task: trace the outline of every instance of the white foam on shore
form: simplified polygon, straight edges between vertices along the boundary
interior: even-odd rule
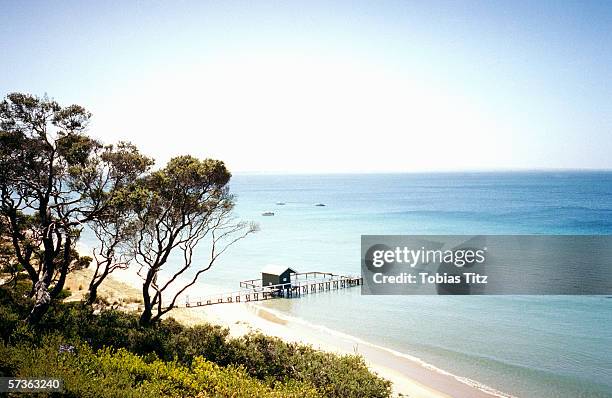
[[[450,377],[466,385],[479,390],[494,397],[505,398],[517,398],[516,396],[502,392],[494,388],[467,377],[457,375],[440,368],[421,359],[412,355],[406,354],[387,347],[381,346],[364,340],[355,336],[329,328],[325,326],[312,323],[301,318],[295,317],[270,308],[264,307],[259,304],[251,303],[251,306],[258,311],[264,311],[272,313],[273,315],[290,323],[300,324],[310,329],[314,329],[333,337],[337,337],[389,353],[397,357],[409,360],[422,367],[429,370],[445,376]]]

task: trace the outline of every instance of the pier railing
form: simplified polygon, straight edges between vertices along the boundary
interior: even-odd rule
[[[362,283],[361,277],[353,276],[346,276],[322,272],[292,273],[290,283],[286,283],[266,286],[261,286],[261,280],[249,280],[239,283],[242,289],[231,292],[214,294],[201,297],[187,297],[185,304],[186,307],[195,307],[212,305],[217,304],[262,301],[272,299],[279,297],[291,297],[358,286]]]
[[[298,273],[292,273],[290,278],[292,284],[298,281],[309,280],[321,278],[327,278],[341,277],[343,276],[327,272],[311,271],[312,272]],[[240,287],[249,289],[250,288],[255,288],[262,287],[262,279],[251,279],[251,280],[240,281]]]

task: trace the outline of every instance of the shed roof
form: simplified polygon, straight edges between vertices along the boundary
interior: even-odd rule
[[[281,265],[269,264],[268,264],[260,271],[263,273],[274,275],[280,275],[284,273],[288,270],[293,273],[297,273],[298,272],[289,267]]]

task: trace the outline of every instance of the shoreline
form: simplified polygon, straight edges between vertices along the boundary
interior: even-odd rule
[[[394,395],[402,395],[413,397],[431,397],[486,398],[496,397],[503,398],[514,398],[513,396],[499,391],[469,378],[458,376],[425,362],[418,358],[378,345],[370,343],[359,338],[318,325],[313,324],[299,318],[289,316],[253,303],[236,303],[223,305],[173,310],[173,318],[180,322],[191,325],[204,321],[228,327],[232,336],[237,336],[250,332],[260,332],[266,335],[278,337],[285,341],[311,345],[316,349],[341,354],[358,354],[362,356],[370,369],[392,382]]]
[[[334,330],[324,326],[316,325],[296,317],[288,316],[266,308],[260,310],[272,313],[281,318],[291,318],[293,322],[303,324],[313,329],[318,329],[334,338],[333,347],[337,348],[337,337],[360,347],[356,353],[361,354],[371,367],[384,369],[389,372],[396,373],[401,377],[408,378],[414,383],[425,382],[440,394],[452,392],[452,397],[484,397],[517,398],[509,394],[500,391],[474,380],[454,374],[428,363],[417,357],[383,346],[369,342],[352,335]],[[403,374],[393,367],[394,361],[403,366]],[[384,356],[379,360],[374,357],[375,353]],[[410,370],[411,375],[406,375],[406,370]],[[389,361],[388,355],[392,356],[393,360]],[[458,385],[454,382],[462,383],[464,385]],[[410,369],[405,368],[408,363]],[[344,353],[353,353],[346,350]],[[464,392],[465,387],[470,388]],[[414,366],[419,368],[412,368]]]
[[[205,323],[216,324],[228,328],[232,337],[236,337],[252,332],[259,332],[266,335],[280,338],[284,341],[310,345],[316,349],[339,354],[360,354],[370,369],[393,383],[393,396],[407,396],[415,398],[446,398],[450,397],[465,398],[514,398],[513,396],[496,390],[474,380],[453,374],[428,363],[416,357],[365,341],[359,338],[276,311],[254,303],[234,303],[192,308],[176,308],[165,316],[189,326]],[[105,297],[110,303],[118,303],[121,309],[128,311],[138,310],[140,290],[133,275],[124,271],[109,276],[99,289],[99,297]],[[76,290],[92,271],[84,269],[71,274],[66,284],[73,294],[68,300],[79,300],[85,292],[86,284],[82,290]]]

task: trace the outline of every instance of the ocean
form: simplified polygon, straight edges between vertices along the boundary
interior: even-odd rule
[[[262,267],[270,263],[290,266],[299,271],[324,271],[356,275],[360,273],[360,235],[395,234],[563,234],[612,234],[612,172],[494,172],[488,173],[381,174],[341,175],[237,175],[232,178],[231,189],[237,200],[236,214],[240,219],[257,222],[261,230],[236,244],[202,279],[203,283],[236,291],[240,280],[257,278]],[[454,374],[476,380],[500,391],[521,397],[612,397],[612,297],[592,296],[363,296],[355,289],[267,302],[261,305],[311,324],[347,334],[367,342],[415,357]],[[273,217],[261,216],[263,211],[274,211]],[[314,203],[324,203],[326,207],[316,207]]]

